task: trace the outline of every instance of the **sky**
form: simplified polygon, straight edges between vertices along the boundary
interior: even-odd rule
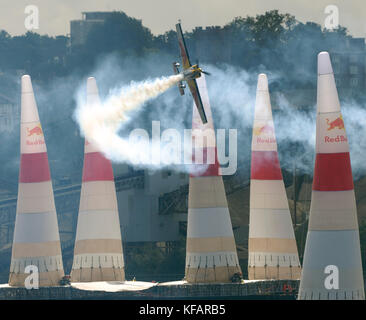
[[[366,0],[319,0],[315,1],[303,0],[76,0],[0,0],[0,28],[14,35],[24,34],[26,30],[24,22],[27,16],[24,9],[29,5],[36,5],[39,11],[39,29],[33,31],[54,36],[59,35],[65,35],[70,33],[70,20],[81,19],[81,11],[105,11],[122,10],[128,15],[141,20],[146,27],[150,28],[154,35],[163,33],[174,28],[176,21],[181,18],[183,28],[188,31],[197,26],[206,26],[217,25],[222,26],[231,21],[234,17],[261,14],[268,10],[277,9],[283,13],[290,13],[302,22],[311,21],[324,25],[327,15],[324,11],[328,5],[336,5],[339,10],[339,21],[340,25],[347,27],[351,35],[358,37],[366,37]]]

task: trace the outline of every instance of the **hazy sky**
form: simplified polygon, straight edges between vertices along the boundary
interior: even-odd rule
[[[24,12],[26,5],[36,5],[39,9],[39,29],[35,31],[41,34],[57,35],[61,34],[65,35],[70,32],[69,20],[81,19],[81,11],[103,11],[122,10],[128,15],[142,20],[144,25],[150,28],[154,34],[160,34],[173,28],[178,19],[181,19],[183,28],[188,31],[196,26],[223,25],[230,21],[237,16],[255,15],[273,9],[279,9],[282,13],[292,13],[299,21],[313,21],[323,25],[327,15],[324,11],[327,5],[336,5],[339,9],[339,18],[340,24],[347,27],[352,35],[362,37],[366,36],[366,0],[318,0],[314,1],[306,0],[0,0],[0,29],[4,29],[13,35],[26,33],[24,22],[26,16]]]

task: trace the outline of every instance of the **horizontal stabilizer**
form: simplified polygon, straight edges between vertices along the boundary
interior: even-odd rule
[[[176,75],[180,73],[178,68],[179,64],[177,62],[173,62],[173,68],[174,72]]]
[[[178,88],[180,93],[180,95],[184,95],[185,94],[184,87],[185,89],[185,85],[180,81],[178,84]]]
[[[184,95],[184,91],[185,85],[181,82],[183,81],[179,81],[178,83],[178,87],[180,94],[180,95]],[[175,62],[173,62],[173,69],[175,74],[178,75],[180,73],[178,68],[179,64]]]

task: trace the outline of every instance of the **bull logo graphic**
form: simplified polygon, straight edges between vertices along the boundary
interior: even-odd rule
[[[38,135],[43,135],[43,132],[40,124],[31,129],[27,128],[28,133],[28,137],[31,136],[36,135],[40,136]]]
[[[326,119],[328,127],[327,130],[329,131],[334,129],[337,128],[340,130],[345,129],[344,124],[343,118],[341,114],[340,117],[339,117],[334,120],[330,122],[329,119]]]
[[[273,127],[268,125],[265,125],[261,127],[255,127],[253,131],[254,135],[258,136],[262,134],[273,134],[274,132],[274,131]]]

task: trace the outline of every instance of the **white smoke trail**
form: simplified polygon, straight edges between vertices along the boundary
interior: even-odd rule
[[[112,161],[120,163],[140,164],[151,169],[160,169],[174,163],[174,154],[164,153],[163,162],[152,165],[151,156],[160,145],[156,144],[153,139],[148,146],[143,141],[131,143],[128,138],[122,137],[117,134],[126,121],[128,111],[136,110],[148,99],[155,97],[169,88],[180,80],[180,75],[141,83],[132,84],[127,88],[123,88],[116,94],[109,95],[101,105],[89,106],[84,103],[78,103],[77,120],[84,136],[93,143]],[[253,121],[257,75],[231,66],[224,66],[220,68],[211,65],[206,67],[216,76],[211,78],[207,77],[208,90],[216,128],[238,129],[238,143],[241,147],[238,151],[238,164],[246,168],[250,168],[250,154],[251,132]],[[277,110],[273,114],[275,123],[277,142],[279,147],[281,166],[283,170],[293,171],[295,161],[297,173],[313,174],[315,151],[316,99],[310,109],[301,111],[293,107],[284,94],[278,92],[271,92],[270,82],[270,94],[275,98]],[[364,120],[366,116],[366,108],[354,102],[343,101],[341,105],[350,146],[351,159],[354,178],[358,179],[366,174],[366,164],[364,157],[365,144],[359,136],[364,136],[365,132]],[[181,123],[181,117],[178,121],[169,118],[165,108],[157,108],[154,117],[162,122],[172,124],[176,127]],[[189,172],[192,168],[184,166],[171,166],[170,169]],[[187,150],[187,155],[191,150],[191,146],[187,146],[183,142],[182,151]],[[270,81],[275,78],[280,78],[276,74],[268,75]],[[171,105],[171,100],[167,99],[164,105]],[[181,112],[178,117],[184,116]]]
[[[168,77],[164,77],[150,81],[146,81],[138,83],[131,83],[129,87],[120,89],[116,94],[111,94],[101,103],[95,103],[91,104],[83,103],[79,103],[76,112],[76,117],[82,133],[88,141],[95,145],[107,158],[116,162],[127,162],[135,164],[138,163],[147,165],[151,165],[149,147],[143,144],[147,141],[131,143],[129,139],[126,139],[118,135],[118,132],[125,121],[128,120],[128,112],[136,110],[140,107],[147,101],[158,96],[183,79],[183,75],[175,75]],[[141,150],[144,150],[142,158],[141,157]]]

